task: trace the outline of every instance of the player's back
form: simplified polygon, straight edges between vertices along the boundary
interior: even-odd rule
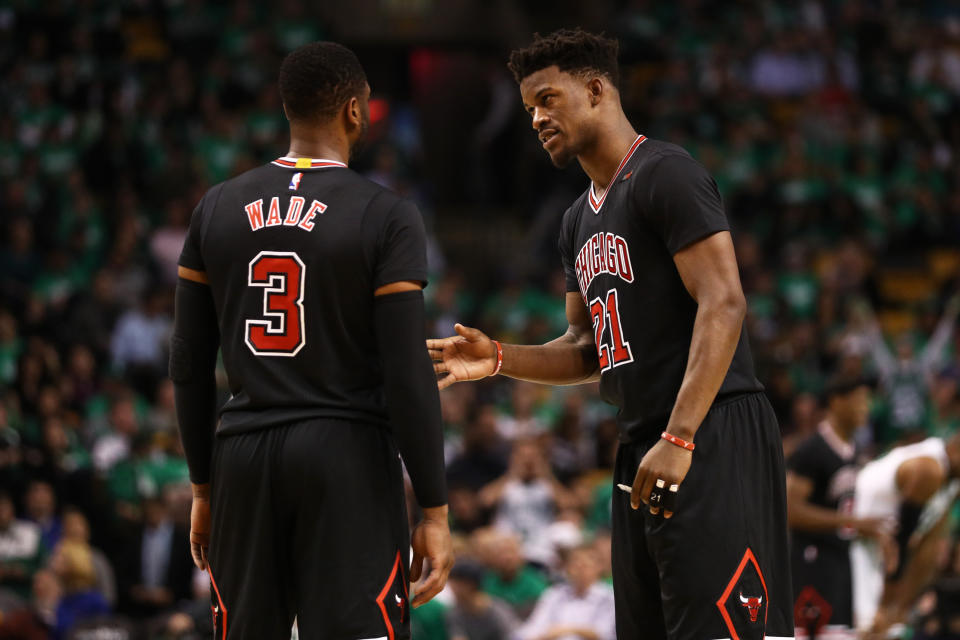
[[[212,188],[195,210],[181,265],[206,272],[213,295],[221,333],[222,356],[232,396],[221,411],[220,433],[233,433],[316,417],[343,418],[385,422],[386,414],[373,322],[374,289],[401,280],[425,281],[425,243],[421,218],[414,205],[334,161],[282,158]]]
[[[856,485],[855,514],[862,517],[898,517],[902,498],[897,485],[897,473],[901,464],[914,458],[931,458],[937,461],[943,469],[948,469],[949,465],[944,442],[941,438],[931,437],[919,442],[894,448],[883,456],[865,465],[858,476]]]

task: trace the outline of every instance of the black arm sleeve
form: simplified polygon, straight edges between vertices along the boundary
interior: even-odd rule
[[[425,508],[446,505],[447,497],[439,396],[435,375],[425,344],[426,337],[423,295],[421,291],[405,291],[376,297],[374,309],[376,335],[382,366],[387,404],[395,440],[410,477],[419,505]]]
[[[176,287],[174,328],[170,346],[169,375],[174,384],[176,412],[180,435],[189,469],[191,482],[201,485],[209,481],[211,456],[216,420],[216,393],[215,370],[219,339],[219,332],[213,298],[209,286],[180,278]]]
[[[903,572],[908,561],[909,543],[912,536],[919,524],[924,505],[920,505],[904,501],[901,505],[900,510],[896,538],[899,554],[898,564],[892,576],[893,579],[899,579]]]

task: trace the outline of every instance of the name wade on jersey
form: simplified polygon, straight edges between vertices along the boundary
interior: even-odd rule
[[[586,300],[589,286],[596,277],[603,274],[618,276],[626,282],[632,283],[634,279],[628,244],[624,237],[608,232],[598,232],[589,238],[580,249],[575,260],[575,267],[578,281],[582,296]]]
[[[267,217],[264,221],[263,202],[262,198],[246,204],[244,208],[252,231],[257,231],[263,228],[281,226],[297,227],[308,232],[313,231],[315,224],[314,219],[317,214],[322,214],[327,210],[327,205],[314,199],[304,214],[305,198],[300,196],[291,196],[285,217],[281,218],[280,212],[279,197],[273,196],[270,203]]]

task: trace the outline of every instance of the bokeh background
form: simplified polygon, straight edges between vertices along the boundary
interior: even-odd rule
[[[556,171],[538,145],[505,62],[510,49],[558,27],[580,26],[620,38],[624,106],[639,132],[682,145],[713,172],[730,215],[749,309],[747,324],[759,373],[779,417],[787,453],[823,418],[823,382],[838,371],[879,377],[871,419],[857,437],[874,456],[894,444],[960,429],[960,345],[955,332],[960,250],[960,7],[946,0],[647,1],[637,0],[352,0],[348,2],[149,0],[12,1],[0,6],[0,638],[92,638],[105,629],[129,638],[196,638],[211,633],[207,578],[191,566],[187,548],[189,486],[165,370],[177,260],[192,208],[210,185],[284,154],[288,139],[274,78],[285,52],[316,39],[335,39],[356,50],[373,88],[371,136],[354,169],[418,202],[430,231],[429,333],[445,337],[459,321],[506,341],[542,343],[564,332],[563,279],[555,245],[562,213],[588,184],[578,166]],[[496,378],[442,392],[452,519],[461,566],[444,595],[412,614],[415,639],[537,637],[564,581],[596,587],[599,606],[608,606],[610,473],[617,437],[612,411],[591,387],[553,388]],[[960,636],[960,562],[952,541],[942,549],[942,576],[911,619],[917,637]],[[597,614],[599,638],[611,633]]]

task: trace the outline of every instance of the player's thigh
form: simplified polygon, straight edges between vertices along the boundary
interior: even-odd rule
[[[215,637],[219,640],[272,639],[289,639],[293,617],[289,576],[284,570],[286,545],[281,524],[277,520],[272,488],[271,455],[282,438],[282,427],[221,438],[215,441],[211,485],[211,535],[208,561],[211,583],[211,606],[215,627]]]
[[[290,507],[296,514],[296,524],[292,532],[293,566],[297,581],[298,625],[302,640],[327,639],[405,638],[409,636],[409,600],[408,595],[409,533],[404,500],[403,477],[397,450],[387,431],[372,425],[342,421],[319,421],[301,425],[287,442],[284,452],[285,480],[291,484],[284,494],[291,499]]]
[[[821,544],[797,544],[796,538],[793,543],[791,567],[793,575],[795,623],[798,629],[821,631],[841,628],[848,629],[852,627],[852,595],[851,572],[848,546],[829,542]]]
[[[660,582],[657,568],[647,548],[644,509],[633,510],[630,504],[630,495],[615,487],[612,499],[612,562],[617,634],[618,640],[651,640],[666,639],[660,594]],[[616,484],[632,485],[640,457],[637,452],[637,445],[621,443],[618,449],[613,481]]]
[[[697,434],[692,466],[681,488],[674,517],[669,520],[646,514],[648,541],[660,573],[662,602],[667,633],[672,640],[700,640],[707,638],[793,637],[792,589],[787,541],[783,459],[778,427],[764,395],[752,394],[714,406],[706,417]]]

